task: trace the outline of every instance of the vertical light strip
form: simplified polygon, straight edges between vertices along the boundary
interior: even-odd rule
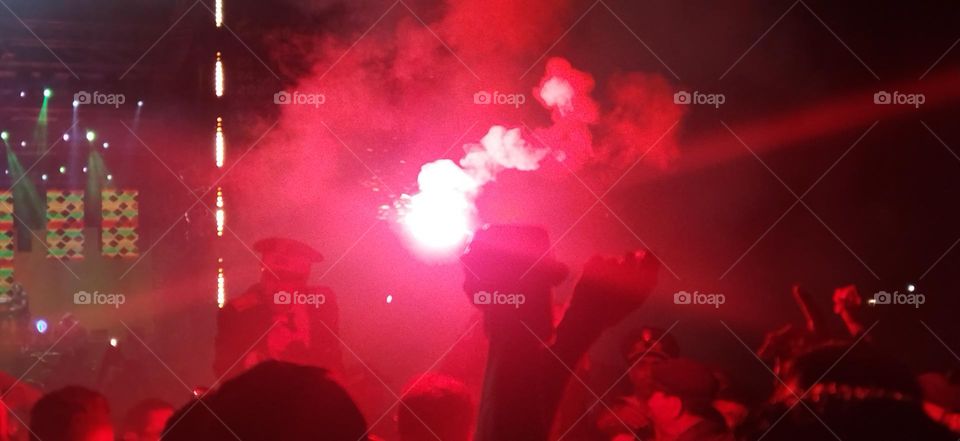
[[[218,308],[223,308],[226,300],[225,297],[225,278],[224,271],[222,265],[223,260],[221,257],[218,261],[217,290],[217,300]]]
[[[225,157],[225,144],[222,126],[222,118],[218,116],[215,138],[215,164],[217,168],[223,168]],[[218,308],[223,308],[226,302],[225,277],[222,257],[218,257],[217,270],[217,302]],[[216,211],[215,215],[216,219],[217,237],[222,237],[225,224],[225,214],[222,187],[217,187]],[[221,52],[217,51],[216,56],[214,86],[217,98],[224,96],[224,73]],[[214,14],[216,27],[221,28],[224,22],[223,7],[223,0],[215,0],[215,9]]]
[[[216,203],[217,207],[216,213],[217,235],[218,237],[222,237],[225,223],[225,213],[222,192],[222,188],[218,187]]]
[[[222,168],[224,164],[225,154],[225,144],[223,132],[222,127],[222,118],[218,116],[217,120],[217,124],[215,136],[215,163],[217,168]]]
[[[222,97],[224,93],[224,74],[221,53],[217,52],[216,56],[215,69],[215,93],[217,97]]]
[[[219,29],[223,24],[223,0],[215,0],[215,24]]]

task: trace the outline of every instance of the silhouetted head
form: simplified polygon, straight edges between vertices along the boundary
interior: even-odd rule
[[[294,290],[305,285],[309,276],[312,265],[323,260],[323,256],[307,244],[291,239],[274,237],[257,241],[253,246],[254,250],[262,255],[261,281],[268,290]]]
[[[718,391],[718,383],[711,369],[691,359],[677,358],[664,361],[653,368],[651,373],[652,385],[652,394],[647,401],[655,427],[668,427],[683,419],[696,418],[719,418],[720,416],[712,405]]]
[[[169,419],[163,441],[223,441],[241,439],[245,441],[295,440],[357,441],[367,437],[366,421],[345,389],[332,380],[325,369],[277,361],[267,361],[227,382],[223,386],[180,409]]]
[[[44,396],[36,403],[31,411],[30,422],[30,441],[113,441],[114,434],[111,422],[108,402],[100,393],[77,386],[70,386],[50,393]]]
[[[159,399],[145,399],[134,405],[125,416],[120,429],[120,440],[125,441],[159,441],[166,423],[175,410],[171,404]]]
[[[473,430],[474,414],[475,410],[473,401],[466,386],[458,380],[447,376],[435,374],[427,374],[418,378],[405,387],[397,417],[398,429],[401,441],[427,441],[439,439],[446,441],[468,441]]]
[[[675,339],[661,329],[646,326],[629,334],[623,343],[622,348],[625,360],[630,369],[629,378],[634,390],[635,395],[642,399],[646,399],[652,391],[651,373],[653,368],[664,361],[675,358],[679,356],[679,347]]]

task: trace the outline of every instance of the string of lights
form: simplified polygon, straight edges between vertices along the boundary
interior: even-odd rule
[[[215,166],[219,169],[223,168],[225,159],[225,140],[223,130],[223,118],[219,115],[216,120],[216,129],[214,143],[214,158]],[[218,99],[223,97],[225,91],[224,86],[224,79],[225,75],[221,52],[217,50],[214,68],[214,94]],[[225,225],[225,212],[223,191],[222,187],[218,187],[216,194],[216,207],[215,216],[217,239],[222,238]],[[216,297],[218,308],[223,308],[226,301],[226,283],[224,271],[223,256],[217,258],[217,286]],[[216,28],[222,28],[224,19],[223,10],[223,0],[215,0],[214,20]]]

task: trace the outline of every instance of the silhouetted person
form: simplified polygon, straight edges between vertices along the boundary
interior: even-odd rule
[[[474,428],[475,414],[475,406],[467,388],[462,382],[447,376],[436,374],[426,374],[414,380],[403,391],[401,404],[398,408],[397,421],[400,441],[454,441],[469,441]]]
[[[114,431],[111,423],[109,406],[105,397],[94,391],[76,386],[68,386],[45,395],[36,403],[31,411],[30,422],[30,441],[114,441]]]
[[[345,389],[330,378],[327,369],[277,361],[266,361],[228,381],[219,388],[184,406],[169,419],[162,440],[167,441],[234,441],[239,438],[244,441],[312,440],[335,441],[355,441],[367,439],[367,425],[358,408]]]
[[[489,352],[478,418],[476,441],[524,440],[535,441],[547,439],[560,399],[573,367],[604,330],[618,322],[645,301],[655,282],[658,262],[645,253],[630,253],[619,259],[594,257],[586,266],[562,321],[554,329],[553,310],[553,288],[567,276],[567,268],[549,255],[552,248],[546,231],[537,227],[517,225],[493,225],[478,230],[462,259],[465,277],[464,289],[468,297],[484,314],[485,329],[489,338]]]
[[[254,249],[262,255],[261,279],[238,297],[229,301],[219,312],[215,348],[214,373],[218,376],[231,376],[262,361],[272,359],[323,367],[340,372],[342,360],[341,348],[335,334],[339,332],[339,311],[334,293],[328,287],[309,287],[307,283],[312,264],[322,261],[322,255],[311,247],[295,240],[280,238],[270,238],[255,242]]]
[[[166,423],[175,410],[171,404],[159,399],[145,399],[134,405],[127,413],[121,425],[119,440],[124,441],[159,441]]]
[[[652,371],[654,367],[679,355],[679,346],[675,339],[661,329],[645,326],[633,332],[625,339],[622,350],[628,368],[627,375],[630,386],[630,393],[613,399],[609,410],[603,406],[595,406],[598,415],[596,424],[601,431],[611,437],[619,435],[627,439],[633,439],[639,436],[646,439],[653,434],[647,401],[653,391]]]
[[[792,393],[781,393],[776,396],[787,397],[776,407],[769,409],[768,427],[756,427],[757,433],[766,433],[765,440],[776,441],[820,440],[841,439],[845,441],[906,440],[944,441],[957,439],[948,430],[930,419],[923,411],[921,400],[921,390],[909,368],[885,356],[864,341],[855,346],[848,344],[831,344],[813,349],[799,357],[784,377],[784,381]],[[786,415],[784,408],[791,409]]]

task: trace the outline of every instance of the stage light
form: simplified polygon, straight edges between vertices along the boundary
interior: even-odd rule
[[[25,141],[21,141],[20,144],[21,147],[25,147],[27,146],[27,142]]]
[[[109,144],[108,142],[104,142],[102,145],[102,146],[104,149],[108,149],[109,148]]]
[[[215,20],[215,26],[219,28],[223,23],[223,0],[215,0],[215,14],[214,12]]]
[[[144,104],[145,103],[141,100],[140,99],[137,103],[138,108],[139,107],[142,107]]]
[[[223,65],[221,59],[221,53],[217,52],[216,56],[215,69],[215,93],[217,97],[222,97],[224,92],[224,76]]]
[[[40,334],[45,334],[48,329],[48,323],[43,319],[38,319],[35,323],[35,327],[36,331]]]
[[[112,178],[113,180],[112,174],[108,174],[106,177],[106,178],[108,181],[112,181]]]
[[[52,89],[48,88],[45,88],[43,91],[43,96],[46,98],[48,98],[52,96]]]
[[[112,336],[109,340],[109,345],[112,347],[116,348],[118,345],[118,339],[113,337]]]
[[[79,101],[75,100],[72,102],[72,106],[75,108],[79,107]]]
[[[222,237],[225,224],[225,218],[224,201],[221,188],[217,188],[216,203],[217,209],[215,212],[216,226],[217,236]]]
[[[70,137],[70,135],[66,133],[62,136],[63,141],[69,141]]]
[[[95,132],[93,131],[87,131],[86,134],[86,139],[91,142],[95,140],[96,136]]]
[[[908,292],[912,293],[916,291],[916,287],[915,284],[911,283],[910,283],[908,284],[907,284],[906,288]]]
[[[389,294],[386,297],[386,302],[387,304],[391,304],[393,300],[393,296]]]
[[[0,139],[4,140],[2,141],[7,141],[9,138],[9,132],[5,131],[1,131],[3,132],[0,132]]]
[[[217,281],[217,300],[218,308],[223,308],[225,301],[225,278],[223,268],[219,266],[218,270]]]
[[[59,167],[59,171],[61,174],[65,174],[66,172],[66,168],[65,166],[61,166]]]
[[[20,96],[22,98],[26,97],[26,91],[20,91],[19,97]]]
[[[84,166],[82,170],[84,172],[82,173],[87,173],[88,170],[86,166]]]
[[[225,143],[222,126],[222,118],[218,117],[217,120],[217,124],[215,136],[215,161],[216,167],[221,168],[223,167],[225,156]]]
[[[45,181],[48,179],[48,175],[46,174],[42,174],[41,177],[42,180]]]

